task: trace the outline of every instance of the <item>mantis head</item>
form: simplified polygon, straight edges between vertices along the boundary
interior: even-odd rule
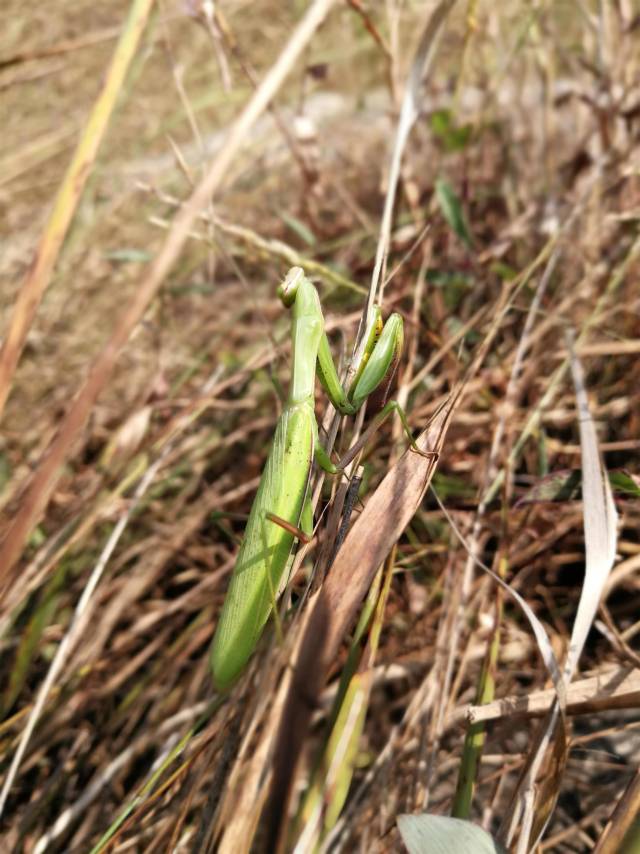
[[[288,272],[285,278],[278,288],[277,292],[278,296],[286,307],[291,307],[295,300],[300,283],[305,277],[305,273],[301,267],[292,267]]]

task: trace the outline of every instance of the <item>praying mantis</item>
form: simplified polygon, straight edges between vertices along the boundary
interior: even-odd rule
[[[278,295],[284,306],[292,309],[292,373],[288,396],[277,424],[271,448],[250,513],[210,652],[210,663],[215,687],[222,692],[230,688],[242,672],[256,646],[277,599],[297,531],[310,532],[314,524],[309,489],[313,460],[329,474],[338,474],[353,455],[353,449],[336,467],[320,443],[314,407],[316,374],[336,410],[343,415],[353,416],[385,380],[390,384],[403,347],[403,319],[394,312],[383,325],[380,307],[373,306],[357,358],[356,370],[348,391],[343,388],[332,358],[317,290],[300,267],[293,267],[278,288]],[[414,441],[403,410],[396,401],[389,401],[375,418],[376,427],[393,411],[397,412],[413,448],[421,454]]]

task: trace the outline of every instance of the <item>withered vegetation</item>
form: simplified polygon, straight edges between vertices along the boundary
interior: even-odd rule
[[[544,715],[557,696],[524,610],[479,565],[487,565],[523,597],[543,625],[559,663],[567,653],[586,569],[581,440],[565,330],[573,330],[599,444],[619,516],[615,564],[566,699],[566,718],[537,775],[530,845],[546,820],[540,851],[616,851],[640,807],[639,783],[640,427],[640,14],[636,3],[457,0],[447,17],[436,55],[420,89],[420,112],[405,149],[389,247],[383,310],[403,312],[407,339],[394,393],[438,456],[413,483],[402,429],[390,422],[368,443],[359,462],[363,482],[342,552],[330,566],[340,520],[331,510],[339,481],[326,478],[319,497],[317,537],[297,560],[282,616],[283,644],[271,623],[246,673],[227,698],[215,697],[208,670],[208,648],[288,380],[289,320],[274,288],[291,264],[301,264],[318,285],[335,355],[348,360],[371,279],[403,89],[421,33],[435,4],[163,1],[143,13],[140,2],[22,4],[7,0],[0,46],[0,220],[1,336],[25,325],[14,368],[3,375],[0,450],[0,770],[10,784],[0,823],[2,851],[205,851],[281,850],[400,851],[397,815],[425,811],[468,818],[515,846],[526,830],[510,835],[503,823]],[[138,8],[142,29],[97,154],[87,160],[66,211],[71,225],[37,296],[27,292],[52,205],[99,93],[127,16]],[[330,5],[242,133],[232,130],[305,15]],[[333,704],[348,666],[362,707]],[[331,780],[326,741],[335,722],[337,780]],[[349,424],[337,436],[335,458],[347,450],[355,434]],[[201,184],[216,161],[225,166],[203,197]],[[318,387],[317,420],[330,425],[327,400]],[[371,618],[354,633],[362,598]],[[190,197],[206,201],[188,222]],[[296,645],[298,666],[287,695]],[[33,296],[31,315],[18,300]]]

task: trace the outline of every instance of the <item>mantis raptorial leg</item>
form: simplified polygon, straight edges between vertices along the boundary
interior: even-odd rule
[[[292,376],[287,400],[276,426],[272,445],[252,507],[211,648],[210,659],[214,681],[219,691],[229,688],[241,673],[255,648],[275,603],[295,537],[295,532],[309,517],[306,505],[313,460],[326,471],[335,475],[353,457],[371,431],[367,432],[337,467],[319,442],[314,402],[316,372],[334,407],[343,415],[355,415],[370,395],[390,381],[401,353],[403,341],[403,323],[400,314],[393,314],[383,326],[380,309],[376,306],[366,330],[361,358],[348,392],[341,385],[331,354],[318,294],[314,286],[299,267],[293,267],[277,290],[284,305],[292,309]],[[393,411],[398,412],[413,448],[419,452],[401,408],[393,400],[373,419],[376,426]]]

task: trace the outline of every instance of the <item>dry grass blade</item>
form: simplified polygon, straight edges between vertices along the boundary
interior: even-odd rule
[[[122,31],[120,25],[99,30],[93,33],[85,34],[78,38],[68,39],[49,45],[32,49],[22,50],[10,56],[4,57],[0,62],[0,69],[31,62],[47,57],[56,56],[70,52],[84,49],[104,41],[114,40]]]
[[[638,849],[638,844],[640,840],[640,830],[637,826],[640,809],[640,770],[638,770],[618,803],[614,812],[599,842],[594,850],[594,854],[631,854]]]
[[[211,197],[222,185],[232,162],[249,130],[267,107],[301,53],[329,11],[335,0],[314,0],[274,64],[232,127],[224,145],[215,158],[205,176],[176,218],[160,253],[143,278],[134,298],[121,318],[108,343],[93,365],[86,381],[72,404],[60,429],[26,488],[20,509],[0,547],[0,591],[5,590],[12,570],[22,551],[25,541],[47,503],[64,463],[96,400],[111,375],[118,355],[175,262],[198,215],[210,203]]]
[[[309,276],[318,276],[325,283],[361,294],[367,293],[365,288],[328,266],[307,255],[303,254],[283,241],[275,239],[266,239],[251,229],[228,222],[209,212],[204,212],[199,215],[200,220],[244,244],[251,250],[255,251],[258,256],[265,259],[280,258],[290,267],[301,266]],[[174,208],[180,208],[180,200],[168,194],[156,192],[156,196],[164,203]],[[170,222],[154,216],[153,223],[167,230],[170,226]],[[141,183],[140,188],[148,192],[153,189],[148,185]]]
[[[577,402],[581,445],[583,503],[585,546],[585,577],[571,638],[569,652],[565,665],[565,679],[569,682],[574,674],[588,634],[591,628],[616,555],[617,533],[617,514],[608,477],[600,456],[596,431],[589,405],[582,367],[573,347],[573,341],[569,340],[571,367]]]
[[[126,25],[119,41],[104,83],[59,191],[35,257],[20,290],[0,353],[0,420],[11,388],[12,379],[33,319],[49,282],[61,248],[90,174],[128,70],[135,55],[155,0],[134,0]]]
[[[640,702],[640,673],[632,668],[616,669],[577,681],[569,686],[566,692],[566,712],[571,715],[587,714],[608,709],[635,708]],[[553,688],[524,695],[510,696],[481,705],[474,705],[462,708],[454,713],[447,721],[447,728],[464,719],[474,723],[522,715],[529,716],[541,716],[549,710],[557,698],[557,693]]]

